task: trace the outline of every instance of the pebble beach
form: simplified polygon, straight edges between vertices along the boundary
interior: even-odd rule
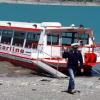
[[[23,68],[19,66],[16,66],[16,67],[12,64],[8,62],[4,61],[1,61],[0,64],[0,100],[100,100],[100,77],[94,76],[77,76],[76,79],[76,89],[81,91],[79,92],[81,93],[77,93],[73,95],[66,92],[63,92],[67,89],[68,83],[68,77],[66,78],[59,78],[61,79],[47,77],[42,75],[41,76],[28,69]]]

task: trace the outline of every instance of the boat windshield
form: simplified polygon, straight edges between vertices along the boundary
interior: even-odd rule
[[[68,45],[69,46],[73,43],[78,42],[82,45],[88,44],[89,43],[89,39],[90,35],[88,34],[92,33],[87,31],[89,30],[85,29],[79,29],[81,28],[77,29],[69,29],[63,28],[65,29],[48,29],[46,30],[47,34],[47,44],[49,45],[53,44],[51,45]]]
[[[69,32],[63,32],[62,35],[62,45],[71,45],[73,43],[78,42],[82,45],[88,44],[88,40],[89,36],[87,33],[84,33],[80,34],[82,33],[71,32],[73,33]]]
[[[76,43],[77,42],[81,44],[82,45],[88,44],[89,36],[89,34],[85,33],[69,32],[64,32],[60,33],[56,34],[58,33],[49,33],[47,36],[47,45],[65,45],[69,46],[73,43]]]

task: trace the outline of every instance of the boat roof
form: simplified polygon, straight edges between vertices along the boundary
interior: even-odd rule
[[[47,22],[37,23],[27,22],[23,22],[9,21],[0,21],[0,28],[10,28],[11,30],[11,28],[20,30],[24,30],[37,31],[37,32],[43,30],[45,28],[47,33],[54,33],[69,32],[82,33],[86,32],[84,33],[89,33],[90,34],[91,33],[91,29],[89,28],[82,28],[74,26],[73,24],[69,27],[64,27],[60,24],[62,23],[56,22]]]
[[[56,27],[61,27],[61,24],[58,22],[47,22],[37,23],[27,22],[23,22],[9,21],[0,21],[0,26],[8,26],[15,27],[28,28],[36,28],[40,29],[44,27],[53,27],[51,28]]]
[[[93,31],[89,28],[82,28],[84,29],[77,27],[74,28],[70,27],[60,27],[62,28],[58,28],[52,29],[54,28],[50,29],[46,29],[46,32],[49,33],[59,33],[57,34],[64,32],[66,32],[73,33],[71,32],[76,33],[80,33],[80,34],[84,33],[91,34],[91,31]]]
[[[40,24],[41,23],[36,23],[26,22],[22,22],[8,21],[0,21],[0,28],[6,28],[10,29],[13,28],[11,29],[21,30],[25,30],[28,31],[26,30],[34,31],[38,31],[36,32],[41,31]]]
[[[40,28],[39,25],[40,27],[40,23],[36,23],[26,22],[21,22],[9,21],[0,21],[0,26],[12,26],[19,27],[30,28],[34,28],[34,25],[37,25],[38,28]]]

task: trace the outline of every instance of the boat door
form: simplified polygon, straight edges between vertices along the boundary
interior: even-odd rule
[[[45,34],[45,40],[44,41],[45,43],[43,51],[44,51],[45,58],[52,58],[61,57],[60,49],[61,51],[60,40],[59,33],[54,32],[50,31],[48,33],[48,30]]]

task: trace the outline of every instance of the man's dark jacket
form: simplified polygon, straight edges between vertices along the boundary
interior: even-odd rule
[[[81,52],[78,50],[72,50],[68,51],[64,51],[63,56],[63,58],[68,58],[68,65],[67,63],[68,68],[70,68],[77,69],[78,65],[78,62],[80,62],[80,67],[83,68],[83,60]]]

